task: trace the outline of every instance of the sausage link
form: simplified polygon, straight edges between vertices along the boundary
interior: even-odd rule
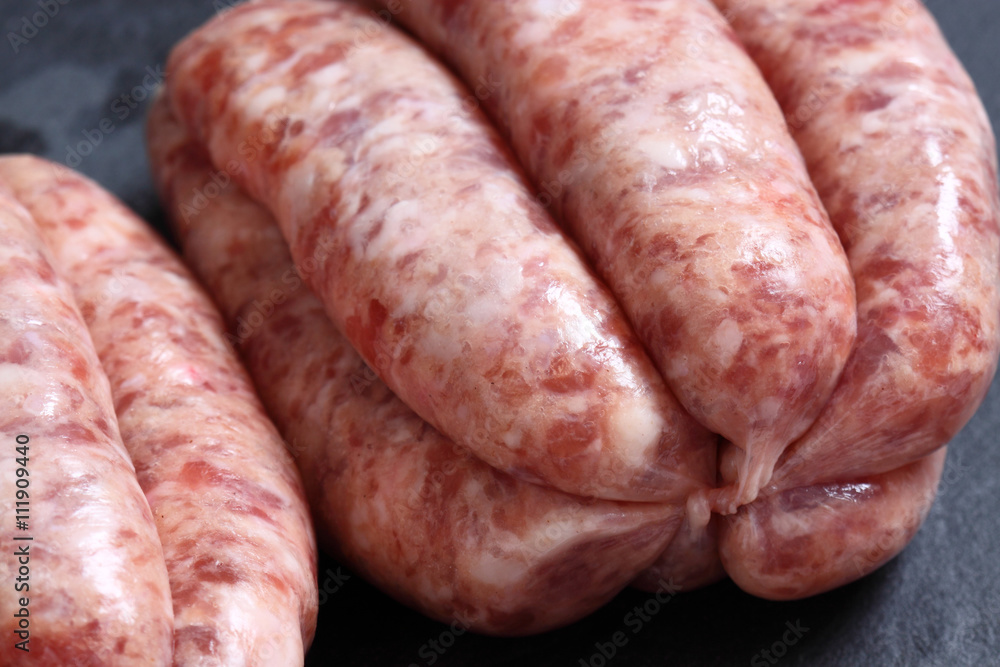
[[[748,452],[737,487],[713,495],[715,508],[727,512],[752,499],[767,480],[781,451],[812,424],[834,387],[855,338],[855,303],[847,262],[770,90],[720,15],[707,0],[641,0],[626,3],[596,0],[556,3],[540,0],[470,1],[432,0],[420,3],[386,3],[384,14],[395,16],[447,60],[477,89],[541,191],[621,302],[670,387],[695,419]]]
[[[905,546],[929,508],[944,452],[928,455],[953,437],[977,409],[995,373],[998,347],[998,210],[995,141],[975,89],[925,9],[917,1],[717,0],[775,92],[848,255],[858,295],[858,341],[833,396],[811,429],[787,451],[775,472],[767,498],[721,526],[721,556],[730,575],[745,589],[770,598],[800,597],[845,583],[874,569]],[[888,492],[883,498],[868,498],[868,481],[873,475]],[[861,558],[859,567],[849,563],[865,553],[866,545],[881,558]],[[736,467],[722,457],[722,471]],[[844,550],[838,562],[831,548]]]
[[[945,458],[946,447],[895,471],[859,478],[851,482],[806,485],[768,494],[743,507],[734,515],[722,518],[723,528],[720,532],[720,554],[727,573],[741,589],[764,598],[782,600],[802,598],[836,588],[868,574],[893,558],[910,542],[925,519],[934,500]]]
[[[711,516],[707,524],[702,521],[697,521],[698,512],[687,511],[682,524],[668,546],[658,557],[650,567],[642,571],[629,585],[636,588],[652,592],[663,590],[663,581],[672,582],[678,589],[686,591],[696,589],[725,578],[726,574],[719,555],[718,534],[718,516]]]
[[[271,215],[232,185],[208,199],[203,194],[220,172],[210,170],[202,149],[190,142],[161,99],[154,104],[149,121],[149,141],[154,174],[186,259],[219,303],[264,400],[292,448],[302,473],[324,546],[396,598],[437,619],[490,634],[512,635],[538,632],[572,622],[603,604],[660,553],[680,525],[683,505],[635,504],[581,498],[512,478],[476,459],[468,450],[445,438],[410,410],[375,376],[325,315],[321,302],[307,290]],[[200,200],[200,209],[186,216]]]
[[[251,382],[223,337],[224,329],[215,307],[180,262],[151,229],[96,184],[75,173],[31,156],[0,158],[0,175],[36,220],[61,271],[71,285],[110,383],[121,433],[153,513],[163,546],[175,613],[174,665],[300,666],[315,628],[317,608],[315,541],[302,484],[293,461],[256,396]]]
[[[34,220],[0,179],[0,353],[4,408],[0,413],[0,473],[3,479],[0,512],[4,545],[0,561],[0,575],[5,590],[0,597],[0,664],[63,667],[170,665],[172,616],[168,578],[154,520],[120,436],[108,382],[68,286],[57,274]],[[27,653],[13,647],[15,642],[23,640]]]
[[[998,205],[995,139],[974,87],[928,13],[916,0],[866,0],[848,3],[829,0],[717,0],[774,89],[848,255],[858,295],[858,341],[834,395],[809,432],[789,450],[773,481],[780,489],[887,471],[924,456],[949,441],[973,414],[985,395],[996,369],[1000,328]]]
[[[177,46],[170,56],[168,94],[173,110],[223,173],[229,174],[276,217],[305,280],[323,301],[332,320],[391,389],[428,422],[487,462],[518,477],[582,495],[631,500],[676,499],[706,484],[714,456],[711,436],[686,415],[667,390],[615,302],[538,203],[532,200],[513,159],[483,116],[463,103],[464,91],[446,70],[401,33],[379,25],[361,8],[340,3],[269,1],[241,5],[205,25]]]

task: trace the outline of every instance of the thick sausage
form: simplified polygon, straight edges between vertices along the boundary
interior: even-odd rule
[[[383,17],[395,16],[456,67],[470,85],[485,81],[485,104],[506,131],[517,155],[620,301],[674,393],[697,420],[748,452],[737,486],[713,495],[715,508],[727,512],[754,497],[784,448],[810,426],[832,392],[856,335],[854,295],[847,262],[770,90],[719,14],[707,0],[574,0],[560,3],[543,0],[430,0],[421,3],[387,2]]]
[[[892,472],[861,477],[845,483],[830,482],[806,485],[765,494],[733,515],[721,519],[720,555],[727,573],[740,588],[759,597],[783,600],[810,596],[841,586],[870,573],[894,557],[910,542],[925,519],[933,503],[945,458],[946,447]]]
[[[292,459],[257,398],[250,380],[223,336],[224,328],[215,308],[184,267],[150,228],[91,180],[32,156],[0,157],[0,177],[37,221],[62,275],[70,282],[110,383],[122,436],[154,515],[166,558],[175,615],[175,665],[301,665],[315,627],[317,604],[315,541],[301,481]]]
[[[809,432],[790,450],[774,482],[785,487],[887,471],[926,455],[952,438],[977,409],[996,370],[1000,327],[998,199],[994,135],[973,85],[925,9],[916,1],[867,0],[849,3],[826,0],[718,0],[775,91],[850,260],[858,295],[858,342],[833,397]]]
[[[0,598],[0,664],[33,666],[170,665],[171,656],[172,612],[168,579],[154,521],[119,433],[108,382],[68,286],[58,276],[33,219],[0,180],[0,383],[3,387],[3,408],[0,412],[0,489],[0,520],[4,542],[0,562],[4,590]],[[26,652],[13,646],[23,639]]]
[[[332,320],[394,392],[432,425],[494,466],[518,477],[582,495],[631,500],[678,499],[712,480],[713,439],[684,412],[666,388],[614,300],[537,202],[533,201],[513,159],[484,117],[467,103],[470,97],[445,69],[401,33],[381,26],[361,8],[340,3],[270,1],[245,4],[216,18],[179,44],[170,56],[167,93],[174,111],[224,175],[231,176],[275,215],[305,280],[323,301]],[[841,323],[829,327],[844,333],[851,318],[844,312]]]
[[[211,291],[233,328],[232,340],[237,342],[268,406],[297,456],[324,545],[393,596],[440,620],[492,634],[526,634],[569,623],[600,606],[658,554],[679,526],[684,506],[624,503],[580,498],[515,479],[483,463],[422,421],[378,380],[325,315],[322,304],[304,286],[272,217],[233,186],[221,189],[201,150],[189,142],[161,99],[151,110],[148,132],[153,169],[186,259]]]
[[[824,546],[837,541],[847,550],[864,548],[849,534],[852,526],[873,541],[884,535],[886,559],[905,546],[929,505],[941,455],[927,456],[954,436],[978,407],[995,373],[998,349],[998,250],[998,202],[994,137],[973,85],[924,8],[918,2],[799,0],[718,0],[773,88],[849,257],[858,295],[858,341],[832,398],[811,429],[785,453],[766,496],[722,526],[722,555],[727,569],[743,588],[768,597],[798,597],[844,583],[882,564],[880,559],[861,560],[862,567],[841,568]],[[899,499],[884,502],[861,495],[849,503],[831,499],[804,511],[786,499],[808,499],[810,507],[828,490],[863,485],[871,478],[884,479]]]

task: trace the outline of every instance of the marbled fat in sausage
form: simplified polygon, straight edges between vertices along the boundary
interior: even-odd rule
[[[1000,327],[998,205],[995,139],[974,86],[926,10],[916,0],[847,2],[828,0],[718,0],[774,90],[849,257],[858,293],[858,342],[833,397],[809,432],[790,450],[774,481],[781,486],[849,479],[852,474],[882,473],[917,459],[947,442],[968,421],[985,395],[996,368]]]
[[[727,573],[741,589],[764,598],[783,600],[807,597],[841,586],[868,574],[893,558],[910,542],[927,516],[934,501],[945,458],[945,447],[919,460],[887,473],[859,477],[850,481],[809,484],[772,492],[768,489],[754,502],[744,506],[734,515],[721,518],[719,553]]]
[[[770,90],[720,15],[707,0],[574,1],[528,0],[430,0],[421,3],[389,2],[384,13],[399,19],[460,72],[506,132],[514,149],[539,188],[621,302],[670,387],[696,420],[748,451],[737,486],[712,495],[715,508],[728,513],[755,496],[784,448],[812,424],[836,384],[855,337],[855,302],[847,262]]]
[[[0,384],[4,388],[0,416],[0,474],[3,478],[0,511],[4,542],[0,565],[4,590],[0,598],[0,664],[38,667],[169,665],[171,660],[172,612],[168,578],[154,520],[120,436],[108,382],[69,287],[58,274],[31,215],[20,205],[0,178]],[[27,502],[26,530],[16,528],[16,502]],[[18,636],[22,599],[27,599],[27,636]],[[15,495],[17,479],[28,479],[27,498],[20,500]],[[26,462],[15,448],[21,435],[28,437]],[[13,647],[23,637],[28,653]],[[27,469],[28,476],[17,477],[17,467]],[[29,551],[23,559],[14,554],[24,547]],[[30,536],[32,540],[13,541],[12,537]]]
[[[315,629],[317,606],[315,539],[301,481],[293,461],[254,392],[253,386],[225,338],[223,325],[214,306],[182,264],[153,231],[98,185],[71,171],[33,157],[0,157],[0,177],[37,221],[61,273],[71,285],[110,383],[121,433],[158,526],[169,575],[175,619],[174,665],[300,666]]]
[[[361,8],[334,2],[286,2],[273,0],[242,5],[209,22],[178,45],[170,56],[167,92],[175,115],[208,152],[217,170],[231,176],[276,217],[305,280],[323,301],[332,320],[394,392],[426,420],[488,463],[518,477],[582,495],[625,500],[680,499],[710,481],[714,444],[709,434],[686,415],[664,385],[617,304],[530,193],[509,152],[483,115],[467,103],[470,96],[442,67],[400,32],[380,25]],[[851,317],[844,313],[840,323],[822,327],[846,333]]]
[[[657,556],[678,529],[684,505],[626,503],[581,498],[512,478],[488,466],[429,426],[394,396],[370,370],[326,316],[321,302],[307,290],[271,215],[232,186],[221,190],[208,187],[219,180],[199,147],[189,142],[161,99],[154,106],[149,119],[149,144],[154,173],[187,261],[211,291],[229,321],[236,341],[272,415],[290,443],[302,472],[324,545],[390,594],[429,615],[462,628],[503,635],[538,632],[574,621],[600,606]],[[204,199],[206,188],[217,194]]]
[[[778,598],[812,594],[866,574],[905,546],[930,505],[942,454],[928,455],[952,438],[979,406],[997,367],[999,309],[998,297],[998,202],[994,135],[972,84],[925,9],[917,1],[718,0],[773,88],[849,257],[858,296],[858,341],[832,398],[810,430],[785,453],[762,500],[747,507],[721,527],[721,551],[727,570],[742,587],[759,595]],[[830,544],[858,550],[865,535],[871,544],[884,535],[883,559],[861,559],[861,567],[839,570],[831,558]],[[850,491],[850,504],[833,489],[865,488],[870,479],[886,479],[889,501]],[[807,509],[788,499],[808,499]],[[722,456],[722,471],[730,467]]]

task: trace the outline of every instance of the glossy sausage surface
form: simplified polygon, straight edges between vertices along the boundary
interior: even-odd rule
[[[37,222],[61,274],[71,286],[110,384],[121,434],[156,522],[169,574],[174,613],[174,665],[301,665],[315,627],[317,604],[315,540],[299,474],[228,343],[217,310],[187,270],[152,230],[94,182],[45,160],[27,156],[0,158],[0,181],[6,182]]]
[[[303,475],[324,546],[394,597],[454,627],[501,635],[534,633],[568,623],[599,607],[656,557],[680,526],[683,505],[628,503],[586,499],[515,479],[488,466],[429,426],[389,391],[330,322],[319,300],[305,287],[272,216],[232,185],[218,191],[199,212],[185,220],[182,213],[215,176],[200,148],[190,142],[163,103],[156,104],[149,120],[150,148],[157,181],[187,261],[210,290],[229,321],[236,341],[269,409],[289,442]],[[241,326],[253,328],[240,339]]]
[[[465,103],[470,94],[439,64],[396,29],[380,27],[364,9],[342,3],[265,1],[242,5],[208,23],[179,44],[170,56],[167,95],[178,119],[209,154],[216,168],[227,173],[276,217],[304,279],[324,303],[333,322],[395,393],[431,424],[487,462],[518,477],[581,495],[630,500],[679,499],[705,483],[712,463],[712,438],[682,410],[664,385],[617,304],[539,204],[534,201],[511,155],[481,113]]]
[[[883,473],[927,454],[951,439],[978,407],[996,370],[1000,327],[998,205],[995,140],[985,112],[972,83],[925,8],[915,1],[718,1],[773,88],[849,257],[857,289],[859,338],[840,383],[815,425],[789,452],[774,482],[783,486],[848,478],[851,474]]]
[[[943,452],[930,454],[950,440],[978,408],[995,373],[998,349],[998,251],[998,203],[994,136],[974,87],[928,13],[918,2],[717,0],[773,88],[850,260],[858,296],[858,340],[833,396],[809,431],[785,452],[762,499],[722,525],[722,557],[730,574],[746,589],[771,598],[802,597],[865,575],[904,547],[925,516],[936,488]],[[720,457],[722,473],[738,468],[738,451]],[[879,558],[850,556],[866,547]]]
[[[419,3],[390,3],[387,10],[459,71],[500,125],[538,188],[538,199],[550,205],[617,296],[670,387],[696,420],[748,452],[738,484],[713,497],[713,507],[727,513],[756,496],[784,448],[810,426],[833,390],[855,338],[854,293],[847,262],[770,90],[717,10],[705,0],[580,1],[511,0],[507,2],[432,0]]]
[[[0,633],[4,637],[0,657],[2,664],[62,667],[69,665],[170,665],[173,624],[169,583],[154,520],[119,432],[109,385],[70,288],[59,273],[34,220],[0,176],[0,373],[3,392],[0,416],[0,473],[4,478],[0,512],[5,537],[0,569],[5,589],[0,598]],[[25,641],[24,650],[15,647],[15,641]]]

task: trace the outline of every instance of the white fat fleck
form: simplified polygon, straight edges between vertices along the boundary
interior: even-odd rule
[[[729,367],[732,363],[743,342],[743,335],[737,322],[731,318],[726,318],[716,328],[709,341],[715,355],[722,366]]]
[[[391,525],[392,523],[391,513],[385,504],[381,502],[373,503],[373,508],[375,516],[374,523],[377,525]]]
[[[770,534],[781,535],[791,535],[812,534],[816,528],[809,521],[810,512],[774,512],[772,516],[773,526]]]
[[[281,201],[278,210],[287,211],[286,218],[293,220],[305,219],[312,206],[311,196],[314,186],[316,174],[330,172],[325,178],[339,178],[343,171],[344,159],[342,151],[335,150],[323,151],[323,160],[317,163],[310,160],[306,160],[291,165],[282,181]]]
[[[288,91],[285,86],[276,85],[254,91],[253,95],[244,96],[243,102],[244,106],[243,112],[244,118],[265,118],[272,121],[274,110],[282,109],[287,99]]]
[[[388,206],[382,219],[383,228],[381,233],[371,240],[367,248],[368,256],[379,256],[398,260],[413,252],[427,248],[430,242],[428,226],[419,223],[423,211],[419,201],[403,200]],[[353,233],[350,240],[352,247],[359,255],[363,254],[362,245],[364,237],[369,232],[369,225],[355,223],[351,229]],[[370,205],[369,209],[374,216],[381,208],[376,202]]]
[[[509,302],[514,300],[524,290],[524,282],[521,259],[507,256],[492,264],[489,269],[488,278],[498,297]]]
[[[853,86],[858,84],[863,78],[865,73],[875,70],[885,62],[885,52],[879,49],[853,49],[842,52],[839,59],[838,68],[840,75]],[[899,62],[914,63],[918,62],[908,58]]]
[[[348,517],[348,520],[353,529],[352,533],[354,542],[354,547],[363,553],[372,548],[366,529],[372,524],[366,509],[360,509],[367,506],[363,503],[354,503]]]
[[[874,111],[865,114],[862,119],[861,124],[862,131],[867,135],[873,135],[882,132],[888,131],[887,116],[879,111]]]
[[[781,411],[783,403],[778,397],[767,397],[758,402],[754,409],[756,420],[762,421],[766,423],[772,423],[777,417]]]
[[[637,148],[651,160],[655,163],[669,170],[680,171],[688,168],[689,162],[685,149],[676,142],[668,138],[646,136],[640,141]]]
[[[362,109],[365,105],[365,95],[361,94],[354,95],[344,98],[339,101],[340,108],[353,108]],[[332,91],[337,94],[342,94],[342,91]]]
[[[144,374],[139,373],[132,376],[125,380],[119,385],[120,389],[119,390],[122,394],[134,391],[142,391],[145,387],[149,386],[149,382]]]
[[[515,587],[525,574],[524,564],[515,559],[495,558],[490,551],[480,551],[480,557],[469,563],[469,576],[475,580],[502,590]]]
[[[244,60],[243,64],[247,69],[247,71],[262,71],[267,64],[268,60],[272,57],[272,53],[266,49],[260,49],[247,55],[244,50]]]
[[[340,85],[345,77],[348,73],[348,69],[342,61],[328,63],[325,67],[310,72],[308,76],[309,84],[312,87],[326,88],[331,90]]]
[[[126,613],[134,618],[140,618],[140,612],[137,603],[138,599],[131,590],[126,588],[131,579],[118,573],[128,572],[133,563],[126,563],[124,556],[129,552],[124,549],[101,549],[101,558],[82,558],[82,581],[92,582],[95,590],[101,591],[101,595],[115,600],[114,604],[122,613]],[[96,522],[88,522],[85,517],[79,517],[79,526],[91,525],[90,530],[80,532],[79,537],[83,538],[80,548],[85,554],[98,545],[108,544],[111,530],[93,526]]]
[[[580,0],[536,0],[535,7],[536,12],[546,16],[558,16],[565,17],[577,14],[581,8],[581,4]]]
[[[376,123],[368,127],[366,134],[367,140],[371,147],[371,155],[383,158],[383,154],[394,156],[394,160],[398,160],[400,155],[408,155],[413,129],[407,122],[406,114],[394,113],[385,116]],[[392,164],[393,160],[388,162]]]
[[[675,201],[710,202],[717,200],[718,194],[703,188],[678,188],[672,189],[671,197]],[[748,202],[757,199],[743,189],[734,189],[730,194],[730,199],[737,202],[744,201]]]
[[[5,396],[7,400],[16,399],[17,395],[24,395],[20,390],[29,387],[35,383],[31,379],[32,372],[26,366],[19,364],[4,363],[0,365],[0,387],[4,388]]]
[[[678,379],[686,377],[690,372],[690,367],[688,359],[685,355],[675,355],[668,360],[668,375],[672,378]]]
[[[524,280],[520,261],[510,257],[496,257],[482,278],[483,291],[477,298],[468,300],[463,313],[467,319],[470,326],[497,326],[509,311],[509,304],[515,302],[524,289]]]
[[[768,183],[768,184],[776,193],[783,194],[787,196],[799,196],[801,192],[801,185],[790,179],[778,177]]]
[[[177,386],[197,386],[201,385],[203,380],[197,373],[193,367],[186,363],[180,363],[172,366],[160,375],[157,384]],[[171,353],[170,357],[175,356]]]
[[[458,359],[462,354],[462,342],[455,339],[454,335],[443,334],[435,330],[429,329],[418,345],[421,355],[426,355],[433,359],[440,359],[447,360]]]
[[[519,451],[522,447],[523,432],[517,428],[511,428],[502,433],[502,440],[509,449],[513,451]]]
[[[699,163],[706,166],[712,166],[720,168],[726,166],[728,162],[727,154],[723,144],[712,141],[701,146],[698,158]]]
[[[626,465],[632,469],[641,469],[648,464],[647,458],[652,448],[658,443],[660,435],[664,428],[664,421],[650,401],[633,400],[621,404],[613,411],[610,431],[613,442],[609,443],[625,460]]]

